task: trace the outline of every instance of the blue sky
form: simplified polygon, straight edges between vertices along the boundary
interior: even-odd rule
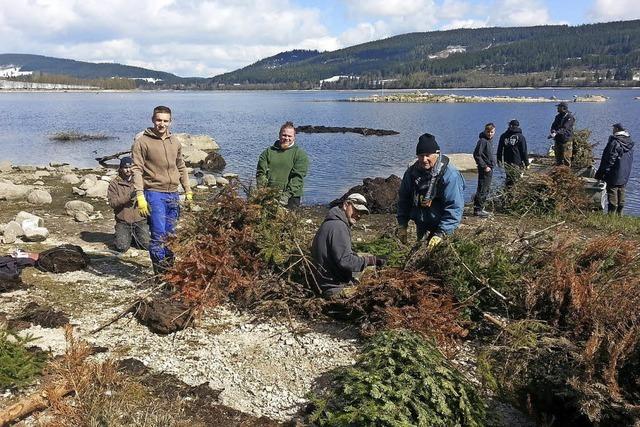
[[[640,19],[639,0],[332,0],[321,1],[301,0],[117,0],[0,0],[0,53],[32,53],[95,62],[116,62],[172,72],[182,76],[210,76],[239,68],[282,51],[297,49],[332,50],[408,32],[499,26],[518,26],[560,24],[576,25],[585,23]]]

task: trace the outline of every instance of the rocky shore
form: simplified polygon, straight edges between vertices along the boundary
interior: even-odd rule
[[[419,91],[415,93],[400,93],[385,95],[374,95],[366,97],[355,97],[347,99],[350,102],[376,102],[399,103],[548,103],[569,102],[605,102],[607,98],[600,95],[596,95],[576,96],[572,99],[561,99],[554,97],[550,97],[498,96],[473,96],[450,94],[435,94]]]

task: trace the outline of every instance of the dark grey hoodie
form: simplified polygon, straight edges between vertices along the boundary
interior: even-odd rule
[[[599,168],[595,175],[595,178],[605,181],[608,186],[623,186],[627,184],[631,171],[633,160],[633,151],[634,143],[631,139],[628,131],[620,131],[610,136],[607,144],[603,152]]]
[[[351,232],[346,215],[339,205],[330,209],[324,221],[318,230],[313,240],[312,247],[312,256],[315,264],[319,271],[318,284],[324,295],[329,296],[334,295],[353,280],[353,272],[360,272],[366,267],[367,263],[365,258],[357,255],[352,249]]]

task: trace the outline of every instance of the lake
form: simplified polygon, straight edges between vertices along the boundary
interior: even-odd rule
[[[259,153],[276,140],[280,125],[289,119],[297,125],[316,125],[376,128],[396,130],[400,135],[380,137],[351,134],[299,134],[296,141],[309,153],[311,168],[306,182],[304,203],[327,203],[366,177],[402,175],[414,153],[418,136],[426,131],[435,135],[444,153],[472,152],[483,125],[491,121],[497,125],[497,138],[506,129],[508,120],[519,119],[532,153],[546,153],[550,144],[546,137],[556,112],[553,103],[429,104],[354,103],[336,101],[358,96],[367,96],[381,91],[228,91],[198,92],[157,91],[153,92],[15,93],[0,93],[0,143],[3,149],[0,157],[16,164],[45,165],[52,161],[87,167],[97,166],[94,158],[129,149],[134,135],[151,124],[150,117],[154,105],[167,105],[173,109],[172,131],[210,135],[219,143],[229,171],[239,173],[243,181],[253,178]],[[640,137],[640,99],[640,90],[518,89],[484,89],[480,90],[433,90],[429,92],[471,95],[553,96],[569,100],[575,95],[600,94],[610,98],[606,103],[570,103],[570,109],[577,117],[576,129],[589,128],[592,132],[592,143],[598,143],[594,154],[599,157],[615,122],[622,122],[637,142]],[[635,151],[635,166],[628,188],[627,212],[640,216],[640,167],[638,147]],[[51,142],[48,137],[57,132],[71,130],[87,133],[103,133],[118,138],[105,141],[71,142]],[[470,199],[475,190],[475,176],[467,177],[466,200]]]

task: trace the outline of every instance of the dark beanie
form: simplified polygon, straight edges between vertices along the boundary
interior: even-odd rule
[[[133,165],[133,161],[131,157],[127,156],[126,156],[120,159],[120,168],[132,166]]]
[[[425,133],[419,137],[418,143],[416,147],[416,155],[425,154],[431,154],[435,153],[440,150],[440,148],[434,136],[428,133]]]
[[[509,122],[509,126],[518,127],[520,126],[520,124],[518,120],[514,119]]]

